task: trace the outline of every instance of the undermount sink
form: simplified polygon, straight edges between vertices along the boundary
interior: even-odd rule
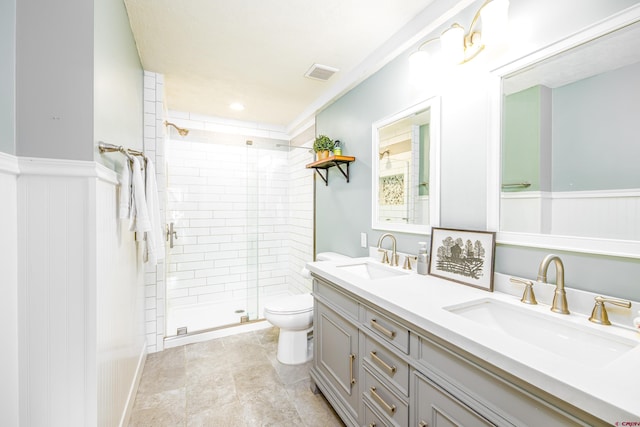
[[[512,337],[578,363],[584,363],[594,366],[602,366],[608,364],[634,348],[639,344],[636,340],[626,338],[570,322],[566,320],[553,317],[558,315],[537,312],[524,307],[519,307],[500,301],[489,299],[483,299],[445,308],[446,310],[481,324],[486,328],[503,332]]]
[[[372,280],[406,275],[408,273],[402,270],[371,262],[366,261],[361,263],[338,266],[340,270],[354,274]]]

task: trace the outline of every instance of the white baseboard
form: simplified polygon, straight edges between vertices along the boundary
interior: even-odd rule
[[[119,427],[128,427],[135,400],[144,369],[147,355],[147,345],[145,341],[140,353],[136,370],[128,395],[119,425]]]

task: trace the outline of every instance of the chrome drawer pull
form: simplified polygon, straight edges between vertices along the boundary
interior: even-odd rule
[[[371,423],[370,422],[369,427],[376,427],[376,424],[375,423]]]
[[[376,319],[371,319],[370,323],[372,327],[389,338],[394,339],[396,335],[396,331],[392,331],[378,324]]]
[[[396,372],[397,370],[396,366],[391,366],[378,357],[376,351],[371,351],[370,354],[372,359],[378,366],[387,371],[387,372],[389,376],[393,376]]]
[[[377,393],[376,391],[376,387],[371,386],[370,390],[370,394],[379,405],[391,416],[395,413],[396,409],[396,405],[390,405],[383,400]]]
[[[418,425],[420,427],[428,427],[428,423],[424,421],[420,421]]]
[[[350,361],[350,384],[353,385],[356,383],[356,379],[354,378],[353,371],[353,367],[356,356],[355,354],[351,354],[349,355]]]

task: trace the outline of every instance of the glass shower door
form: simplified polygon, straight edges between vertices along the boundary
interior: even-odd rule
[[[215,143],[194,133],[189,142],[170,140],[167,145],[167,222],[173,223],[177,238],[168,253],[167,264],[167,277],[166,336],[203,331],[238,324],[249,319],[254,319],[258,309],[248,305],[256,304],[257,256],[256,240],[257,236],[257,209],[251,206],[254,202],[249,181],[255,182],[250,154],[244,145]]]

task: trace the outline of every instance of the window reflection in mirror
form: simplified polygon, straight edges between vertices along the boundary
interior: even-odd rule
[[[433,210],[438,208],[433,196],[431,177],[434,172],[432,165],[437,159],[436,138],[438,126],[438,106],[430,100],[375,123],[373,127],[373,198],[373,209],[372,228],[378,229],[413,232],[425,234],[434,222]]]
[[[640,240],[640,145],[638,137],[638,121],[640,115],[640,25],[636,23],[554,56],[503,78],[502,175],[500,205],[500,231],[626,240]]]

